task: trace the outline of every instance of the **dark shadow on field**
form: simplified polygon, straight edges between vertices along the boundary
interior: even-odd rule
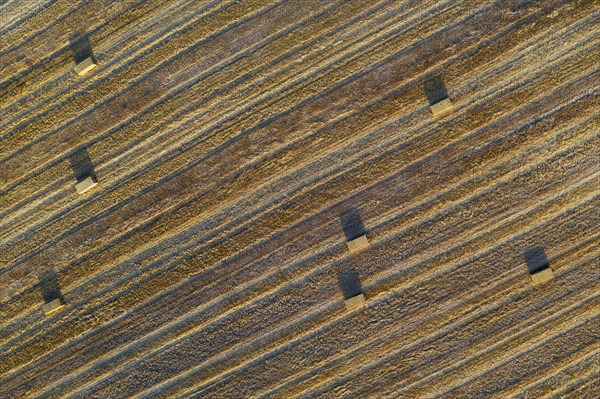
[[[338,277],[339,284],[342,291],[345,299],[351,298],[362,293],[363,289],[358,272],[354,269],[341,271]]]
[[[39,286],[44,302],[48,303],[56,299],[64,299],[62,296],[58,281],[58,276],[56,272],[51,267],[42,271],[38,274]]]
[[[544,248],[539,246],[531,249],[525,252],[524,257],[530,274],[543,270],[549,267],[549,261],[545,252]]]
[[[76,152],[69,157],[75,178],[79,182],[90,176],[96,178],[93,164],[86,149],[83,149]]]
[[[349,241],[359,237],[367,233],[366,232],[361,216],[357,208],[353,208],[340,215],[340,220],[347,240]]]
[[[88,39],[88,33],[84,33],[82,34],[76,34],[71,37],[70,43],[70,47],[73,57],[75,64],[77,64],[89,57],[94,59],[93,52]]]
[[[445,84],[443,80],[439,75],[428,80],[424,84],[424,92],[428,99],[430,106],[448,98],[448,93]]]

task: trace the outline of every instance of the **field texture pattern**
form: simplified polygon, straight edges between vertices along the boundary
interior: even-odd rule
[[[600,392],[600,211],[600,1],[589,0],[3,0],[0,9],[0,398],[360,398],[597,398]],[[549,281],[533,285],[530,273],[548,265],[554,274]],[[98,66],[80,77],[73,67],[90,55]],[[430,107],[446,97],[453,103],[450,111],[434,116]],[[366,234],[368,245],[350,253],[347,242]]]

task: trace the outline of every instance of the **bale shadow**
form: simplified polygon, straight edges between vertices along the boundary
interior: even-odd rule
[[[59,300],[64,301],[60,288],[58,280],[58,276],[53,268],[49,268],[42,271],[38,274],[38,278],[39,282],[38,285],[45,303],[48,303],[56,299],[61,299]]]
[[[436,76],[424,82],[424,92],[427,97],[429,102],[429,107],[449,97],[443,78],[440,76]]]
[[[348,269],[350,270],[345,270],[339,273],[338,278],[339,284],[345,299],[348,299],[360,294],[363,293],[363,289],[358,272],[354,269]]]
[[[89,177],[96,178],[94,166],[92,162],[86,149],[82,149],[72,154],[69,158],[74,175],[77,181],[80,182]]]
[[[366,234],[366,230],[359,212],[357,208],[353,208],[340,215],[340,221],[346,237],[347,241],[352,240]]]
[[[87,58],[90,57],[95,61],[93,53],[88,37],[89,33],[85,33],[81,34],[77,34],[72,36],[70,40],[70,47],[73,57],[75,64],[78,64]]]
[[[550,263],[543,247],[540,246],[532,248],[524,253],[524,257],[529,273],[533,274],[542,270],[549,268]]]

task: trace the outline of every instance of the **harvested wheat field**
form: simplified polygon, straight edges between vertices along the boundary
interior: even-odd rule
[[[597,398],[600,391],[600,189],[600,99],[600,2],[557,0],[4,0],[0,6],[0,398]]]

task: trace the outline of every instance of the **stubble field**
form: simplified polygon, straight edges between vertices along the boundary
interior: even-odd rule
[[[0,349],[0,398],[487,398],[596,398],[600,377],[599,238],[599,3],[591,0],[501,1],[282,0],[206,1],[35,1],[7,0],[0,7]],[[531,285],[525,253],[542,247],[554,272],[554,279],[541,285]],[[344,308],[344,276],[358,276],[368,303],[350,312]],[[84,37],[99,65],[83,78],[74,74],[74,50]],[[57,287],[67,306],[48,317],[40,310],[49,286]],[[455,106],[453,112],[434,118],[428,102],[446,91]],[[81,196],[73,190],[79,173],[92,170],[100,185]],[[346,239],[361,228],[372,245],[358,254],[348,253]]]

